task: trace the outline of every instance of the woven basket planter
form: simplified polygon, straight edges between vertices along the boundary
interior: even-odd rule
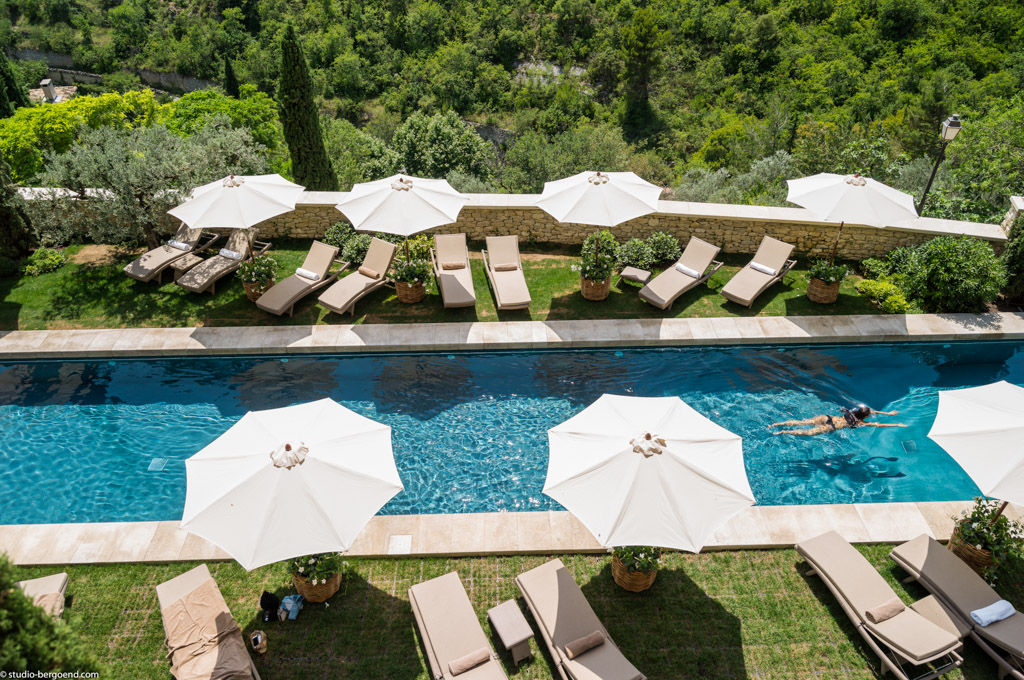
[[[581,276],[581,291],[584,298],[593,301],[600,301],[606,299],[610,292],[610,285],[611,277],[609,276],[601,281],[595,281]]]
[[[815,278],[811,278],[808,283],[807,293],[807,297],[813,302],[821,304],[831,304],[837,301],[841,281],[837,281],[833,283],[827,283]]]
[[[396,281],[395,283],[398,300],[403,303],[410,304],[418,303],[424,299],[426,294],[424,283],[410,283],[402,281]]]
[[[271,280],[259,283],[253,282],[243,282],[245,293],[249,301],[255,302],[270,288],[274,285],[275,282],[272,278]]]
[[[655,580],[658,572],[656,570],[647,572],[637,571],[630,572],[617,556],[613,555],[612,566],[612,573],[615,583],[627,590],[633,592],[641,592],[651,587]]]
[[[342,578],[340,573],[332,576],[325,581],[314,586],[305,577],[293,574],[292,579],[298,593],[302,595],[307,601],[317,603],[324,602],[332,596],[339,590]]]
[[[981,576],[984,577],[987,569],[993,562],[993,558],[990,551],[976,548],[975,546],[967,543],[962,540],[959,535],[959,527],[955,527],[947,546],[950,550]]]

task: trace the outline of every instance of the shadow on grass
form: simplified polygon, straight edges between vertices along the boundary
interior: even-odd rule
[[[249,637],[254,630],[264,630],[267,634],[268,647],[266,655],[252,655],[261,677],[280,679],[331,678],[376,679],[421,677],[424,673],[413,616],[409,604],[375,587],[356,572],[344,579],[340,590],[325,603],[305,603],[295,620],[263,622],[257,601],[253,602],[253,616],[245,623],[243,631],[248,646]],[[280,598],[295,592],[294,586],[279,583],[266,586]]]
[[[629,592],[614,583],[609,562],[581,588],[592,607],[626,657],[648,678],[675,678],[681,680],[735,680],[747,677],[740,620],[707,594],[680,568],[660,570],[654,584],[649,590],[639,593]]]
[[[11,291],[15,288],[19,281],[19,277],[0,277],[0,328],[14,330],[18,328],[18,319],[22,305],[9,299]]]

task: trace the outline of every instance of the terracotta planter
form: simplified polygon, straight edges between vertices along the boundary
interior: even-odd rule
[[[260,283],[252,282],[243,282],[243,286],[247,297],[249,301],[255,302],[268,290],[275,284],[274,278]]]
[[[841,281],[837,281],[833,283],[827,283],[819,279],[811,278],[808,283],[807,293],[807,297],[813,302],[821,304],[831,304],[837,301]]]
[[[651,587],[656,579],[657,571],[647,571],[649,572],[636,571],[630,572],[617,556],[613,555],[612,566],[612,573],[615,583],[627,590],[633,592],[641,592]]]
[[[314,586],[305,577],[293,574],[292,579],[298,593],[304,596],[307,601],[317,603],[324,602],[332,596],[339,590],[342,577],[340,573],[330,577],[324,582],[319,583]]]
[[[584,298],[593,301],[598,301],[606,299],[610,292],[610,283],[611,277],[609,276],[601,281],[597,281],[581,277],[581,291]]]
[[[425,284],[421,283],[412,283],[401,281],[396,281],[395,283],[398,300],[403,303],[410,304],[418,303],[424,299],[426,294],[425,288]]]
[[[987,568],[991,566],[993,562],[993,558],[990,551],[983,549],[979,549],[974,546],[963,541],[959,534],[959,527],[956,526],[946,547],[955,554],[976,572],[984,578]]]

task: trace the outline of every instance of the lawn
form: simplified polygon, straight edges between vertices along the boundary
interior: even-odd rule
[[[750,551],[668,555],[654,585],[647,593],[631,594],[613,584],[608,556],[561,556],[613,637],[637,667],[651,679],[828,678],[875,678],[879,665],[819,578],[807,575],[808,567],[793,550]],[[352,560],[353,574],[328,604],[307,604],[296,621],[258,623],[260,593],[265,589],[282,596],[293,591],[283,563],[246,572],[234,562],[210,563],[210,568],[237,620],[247,634],[259,627],[268,633],[268,654],[255,662],[263,678],[428,679],[428,673],[406,594],[411,585],[453,570],[458,571],[480,619],[512,678],[555,679],[550,657],[535,638],[531,643],[535,658],[514,669],[486,620],[486,610],[507,599],[519,598],[514,576],[547,560],[543,555],[470,558]],[[69,618],[114,677],[168,678],[163,633],[154,587],[195,564],[69,566]],[[919,586],[900,583],[905,575],[887,557],[891,545],[867,545],[858,547],[907,603],[927,594]],[[951,672],[947,679],[996,677],[996,666],[970,641],[966,642],[964,672]],[[1007,574],[999,591],[1014,603],[1024,604],[1020,574]],[[16,568],[18,579],[51,574],[55,567]]]
[[[446,310],[432,281],[425,301],[411,306],[399,302],[392,287],[379,290],[357,304],[355,317],[333,315],[316,305],[315,293],[297,305],[294,318],[278,317],[262,312],[246,299],[240,282],[233,275],[212,295],[191,293],[169,281],[169,273],[164,284],[135,282],[120,271],[138,252],[109,250],[95,257],[96,247],[70,246],[72,261],[57,271],[45,275],[0,278],[0,330],[86,328],[224,326],[341,323],[395,323],[461,321],[593,319],[854,314],[879,313],[871,301],[855,292],[853,275],[844,281],[838,302],[832,305],[818,305],[806,299],[806,262],[801,262],[783,281],[764,293],[750,310],[725,300],[718,292],[750,256],[723,256],[725,264],[708,283],[680,298],[669,311],[661,311],[638,300],[639,287],[626,282],[613,287],[609,299],[597,303],[584,300],[580,294],[579,275],[570,269],[576,252],[542,247],[523,247],[524,269],[533,302],[529,310],[497,313],[476,243],[471,245],[472,266],[477,296],[476,308]],[[299,267],[308,249],[308,240],[276,240],[270,253],[280,262],[279,280]]]

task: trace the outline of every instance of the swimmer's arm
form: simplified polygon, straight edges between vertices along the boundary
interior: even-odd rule
[[[897,423],[899,424],[883,423],[865,422],[861,421],[860,426],[878,427],[907,427],[907,424]]]
[[[872,413],[882,415],[886,415],[893,416],[898,415],[899,412],[895,410],[890,412],[872,410]]]

